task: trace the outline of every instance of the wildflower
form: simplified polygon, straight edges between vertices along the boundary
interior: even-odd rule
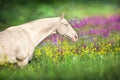
[[[116,51],[120,51],[120,48],[115,48]]]
[[[106,29],[102,29],[101,32],[102,36],[105,38],[109,36],[109,31]]]
[[[57,35],[55,34],[54,33],[51,37],[51,39],[56,46],[58,43],[57,39]]]
[[[108,21],[110,23],[119,23],[120,21],[120,16],[118,15],[114,15],[110,17],[109,16]]]

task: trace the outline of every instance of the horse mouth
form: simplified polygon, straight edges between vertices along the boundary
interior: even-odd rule
[[[76,42],[78,40],[75,38],[71,38],[71,41]]]
[[[73,38],[69,36],[64,35],[64,37],[65,37],[71,41],[76,42],[78,40],[75,38]]]

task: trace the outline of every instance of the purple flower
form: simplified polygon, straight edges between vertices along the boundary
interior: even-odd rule
[[[79,23],[80,23],[79,20],[71,20],[70,23],[74,28],[80,28]]]
[[[109,16],[108,21],[110,23],[119,23],[120,21],[120,15],[115,15],[110,17]]]
[[[115,26],[116,31],[120,31],[120,23]]]
[[[70,23],[74,28],[81,28],[85,26],[86,26],[87,23],[86,22],[83,18],[82,20],[71,20]]]
[[[119,33],[120,29],[120,24],[113,24],[115,25],[110,25],[108,28],[109,31],[111,32],[118,31]]]
[[[96,26],[104,26],[108,24],[108,23],[107,19],[101,16],[92,16],[94,17],[89,17],[85,19],[87,23],[87,25]]]
[[[109,30],[105,28],[101,29],[92,29],[94,28],[91,29],[88,31],[90,35],[94,35],[92,34],[97,35],[102,35],[104,38],[109,36]]]
[[[90,35],[94,34],[99,35],[100,34],[100,30],[98,29],[91,28],[88,32]]]
[[[79,28],[86,26],[87,24],[86,20],[85,19],[81,19],[83,20],[80,20],[79,26],[81,27]]]
[[[57,34],[54,34],[50,36],[49,39],[56,45],[58,45]]]
[[[110,33],[109,34],[109,30],[104,28],[105,29],[102,29],[99,31],[103,38],[104,38],[108,37]]]
[[[87,23],[87,25],[95,26],[99,24],[98,18],[97,20],[96,17],[89,17],[85,19]]]

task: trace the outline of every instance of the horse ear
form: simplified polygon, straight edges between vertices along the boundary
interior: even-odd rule
[[[64,13],[62,13],[62,15],[60,17],[61,21],[64,17]]]

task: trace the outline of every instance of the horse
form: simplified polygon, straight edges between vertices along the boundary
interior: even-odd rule
[[[8,28],[3,31],[0,32],[0,65],[2,65],[6,63],[16,63],[17,65],[18,66],[22,68],[23,67],[28,64],[28,60],[29,62],[32,58],[34,51],[35,47],[42,41],[50,35],[53,34],[59,34],[63,36],[67,37],[71,40],[73,41],[77,41],[78,40],[78,36],[76,32],[69,23],[64,17],[64,15],[63,13],[60,17],[56,17],[40,19],[36,20],[26,23],[17,26],[13,26]]]

